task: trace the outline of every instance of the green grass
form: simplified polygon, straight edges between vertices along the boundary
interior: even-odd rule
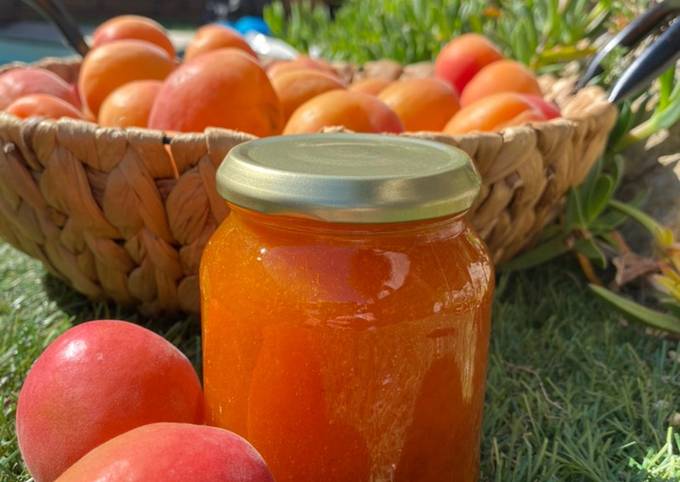
[[[482,481],[523,481],[680,481],[680,436],[669,431],[668,416],[680,408],[680,361],[672,361],[671,351],[680,352],[680,344],[644,334],[638,325],[623,326],[618,315],[587,292],[584,284],[567,262],[547,265],[538,270],[501,278],[495,307],[482,452]],[[72,324],[93,318],[116,317],[138,321],[165,335],[184,350],[197,365],[200,358],[197,319],[149,320],[108,305],[87,301],[57,281],[46,276],[38,264],[5,245],[0,245],[0,432],[0,482],[27,481],[16,446],[13,423],[16,395],[26,372],[43,347]]]

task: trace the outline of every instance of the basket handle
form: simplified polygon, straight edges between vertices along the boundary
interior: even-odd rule
[[[83,36],[75,20],[66,9],[60,0],[24,0],[25,3],[40,13],[50,21],[58,28],[67,44],[82,56],[86,55],[90,48]]]

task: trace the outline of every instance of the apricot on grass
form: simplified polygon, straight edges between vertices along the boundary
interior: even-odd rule
[[[350,90],[364,93],[377,96],[379,94],[389,85],[394,81],[379,77],[372,77],[370,78],[366,78],[352,83],[348,88]]]
[[[203,397],[199,380],[189,360],[175,347],[165,339],[149,330],[134,324],[115,320],[98,320],[75,326],[53,341],[32,366],[19,393],[16,416],[17,439],[25,464],[36,482],[51,482],[89,451],[116,436],[143,425],[159,422],[203,423]]]
[[[215,24],[209,24],[198,29],[188,45],[186,49],[184,59],[188,61],[205,53],[224,48],[236,48],[256,58],[256,54],[243,37],[236,31],[227,27]]]
[[[392,133],[399,133],[403,131],[403,126],[396,113],[374,96],[367,94],[345,90],[333,90],[315,97],[303,104],[292,114],[284,130],[284,134],[316,133],[324,127],[341,126],[356,132],[373,133],[387,132]]]
[[[284,117],[287,120],[298,107],[308,100],[327,91],[346,88],[338,79],[321,71],[313,70],[295,70],[279,74],[270,81],[277,94],[282,106]]]
[[[545,120],[545,115],[521,94],[510,92],[505,92],[483,98],[461,109],[447,124],[444,128],[444,132],[453,135],[457,135],[475,131],[495,131],[509,126],[522,124],[528,122]]]
[[[168,77],[157,96],[151,111],[148,124],[148,128],[186,132],[201,132],[208,127],[219,127],[243,131],[259,136],[275,135],[281,132],[284,121],[280,102],[265,72],[255,59],[238,49],[228,48],[206,53],[182,65]]]
[[[82,63],[78,81],[78,87],[84,104],[93,115],[97,116],[101,105],[107,96],[117,88],[127,83],[137,80],[163,80],[175,69],[175,60],[170,58],[166,51],[155,45],[145,41],[137,40],[118,40],[104,45],[90,51],[85,57]]]
[[[397,81],[386,87],[377,97],[382,101],[398,115],[406,131],[440,131],[457,111],[460,107],[457,94],[451,86],[442,80],[434,78],[414,78]]]
[[[139,427],[112,439],[88,453],[60,476],[56,482],[87,482],[96,481],[119,482],[275,482],[265,462],[257,451],[248,441],[233,433],[220,428],[182,423],[156,423]]]
[[[465,87],[460,98],[460,102],[463,107],[472,103],[484,97],[502,92],[514,92],[538,96],[541,96],[541,90],[534,74],[526,67],[520,63],[512,60],[500,60],[489,65],[480,70],[477,74]]]
[[[503,58],[502,52],[489,40],[480,34],[468,33],[455,38],[443,47],[435,59],[435,76],[449,82],[456,90],[460,95],[469,81],[484,67]]]
[[[10,104],[21,97],[33,94],[48,94],[59,98],[79,108],[81,104],[74,86],[68,83],[63,79],[54,73],[45,69],[33,67],[19,67],[10,70],[0,75],[0,110],[4,109]]]
[[[155,21],[146,17],[134,15],[121,15],[109,19],[98,26],[93,33],[92,47],[96,48],[107,43],[118,40],[127,39],[133,39],[146,41],[156,45],[166,51],[170,58],[175,58],[176,52],[167,32],[162,25]]]
[[[141,80],[127,83],[113,91],[103,102],[99,111],[98,122],[101,126],[118,127],[146,127],[151,109],[156,97],[162,86],[162,82],[155,80]]]
[[[120,482],[275,482],[264,460],[250,443],[238,435],[220,428],[182,423],[156,423],[137,428],[112,439],[88,453],[60,476],[56,482],[86,482],[97,481]]]
[[[76,119],[85,119],[82,113],[71,104],[57,97],[46,94],[32,94],[20,98],[16,100],[6,108],[6,112],[20,118],[39,117],[54,119],[58,119],[64,117]]]

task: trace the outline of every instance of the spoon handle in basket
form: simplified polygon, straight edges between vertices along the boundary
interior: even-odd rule
[[[53,23],[60,31],[66,42],[71,47],[82,56],[85,56],[90,49],[82,34],[75,20],[66,9],[60,0],[24,0],[24,2],[40,13]]]
[[[635,19],[608,42],[597,54],[589,64],[585,72],[576,85],[577,90],[582,88],[591,80],[602,71],[601,66],[602,62],[612,50],[619,46],[630,48],[636,45],[644,38],[656,29],[660,27],[668,18],[678,14],[680,11],[680,0],[665,0],[655,5]]]
[[[627,68],[611,89],[609,97],[610,102],[616,102],[640,91],[655,78],[680,58],[680,20],[673,23]]]

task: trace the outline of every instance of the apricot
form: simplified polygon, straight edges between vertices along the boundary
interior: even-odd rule
[[[515,92],[538,96],[541,96],[541,90],[534,74],[530,70],[520,63],[512,60],[501,60],[488,65],[480,70],[474,78],[467,84],[462,93],[460,100],[461,106],[467,106],[484,97],[502,92]]]
[[[211,24],[199,28],[187,47],[185,53],[185,62],[205,53],[223,48],[235,48],[241,50],[255,58],[257,58],[256,54],[243,37],[237,32],[230,28],[215,24]]]
[[[444,132],[453,135],[463,134],[474,131],[494,131],[506,127],[533,121],[545,120],[545,117],[540,110],[535,107],[520,94],[511,92],[505,92],[486,97],[461,109],[447,124],[444,128]]]
[[[100,46],[116,40],[129,39],[133,39],[146,41],[156,45],[166,51],[171,59],[176,57],[176,51],[164,27],[157,22],[149,18],[135,15],[124,15],[111,18],[100,25],[96,28],[93,34],[92,47],[96,48]]]
[[[157,95],[163,84],[160,80],[142,80],[128,83],[116,89],[104,100],[99,111],[98,121],[100,125],[114,127],[146,127],[151,109]]]
[[[386,87],[377,97],[382,101],[398,115],[406,131],[440,131],[460,108],[457,94],[451,86],[442,80],[434,78],[415,78],[397,81]]]
[[[0,75],[0,110],[4,110],[9,105],[16,100],[22,97],[32,94],[47,94],[61,99],[80,109],[80,101],[72,85],[68,83],[60,77],[52,72],[45,69],[32,67],[19,67],[10,70]]]
[[[313,70],[294,70],[279,74],[271,80],[272,85],[280,101],[283,110],[284,118],[287,120],[298,107],[308,100],[327,91],[345,88],[343,84],[336,78],[321,71]]]
[[[33,94],[19,98],[7,107],[6,112],[20,118],[39,117],[54,119],[65,117],[77,119],[85,119],[81,112],[71,104],[57,97],[46,94]]]
[[[199,132],[210,126],[239,130],[259,136],[265,136],[280,133],[284,122],[280,103],[264,70],[252,57],[237,49],[229,48],[206,53],[180,66],[166,81],[158,94],[151,111],[148,127],[155,129],[170,130],[184,132]]]
[[[458,94],[462,93],[468,82],[485,66],[502,59],[503,55],[493,43],[480,34],[468,33],[455,38],[443,47],[437,56],[435,62],[435,76],[449,82],[456,90]]]
[[[284,134],[316,133],[324,127],[341,126],[356,132],[373,133],[387,132],[398,133],[403,131],[403,126],[397,115],[381,101],[375,97],[368,94],[346,90],[334,90],[315,97],[300,106],[291,116],[284,130]]]
[[[175,67],[174,59],[170,58],[166,51],[155,45],[148,42],[137,40],[117,40],[92,50],[87,54],[82,63],[78,81],[78,87],[84,104],[93,115],[97,116],[101,105],[107,96],[117,88],[123,85],[136,80],[163,80],[170,74]]]
[[[547,101],[543,97],[532,95],[524,95],[524,98],[536,108],[540,110],[543,114],[547,120],[556,118],[561,117],[561,112],[559,108],[555,103]]]
[[[360,92],[372,95],[377,95],[389,85],[393,82],[385,78],[375,77],[371,78],[366,78],[353,83],[349,86],[349,90]]]
[[[60,476],[56,482],[87,482],[96,481],[119,482],[275,482],[265,462],[253,446],[240,436],[221,428],[179,423],[156,423],[140,427],[118,436],[91,451]]]
[[[37,482],[51,482],[89,451],[116,436],[143,425],[158,422],[174,422],[203,423],[203,398],[199,380],[189,360],[173,345],[158,335],[144,328],[127,322],[111,320],[98,320],[76,326],[67,331],[50,344],[32,366],[19,393],[16,416],[16,428],[19,447],[27,468]]]
[[[333,76],[337,77],[337,72],[326,62],[320,59],[313,59],[307,56],[302,55],[292,60],[280,61],[270,65],[267,70],[268,75],[272,78],[282,73],[298,70],[319,70]]]

